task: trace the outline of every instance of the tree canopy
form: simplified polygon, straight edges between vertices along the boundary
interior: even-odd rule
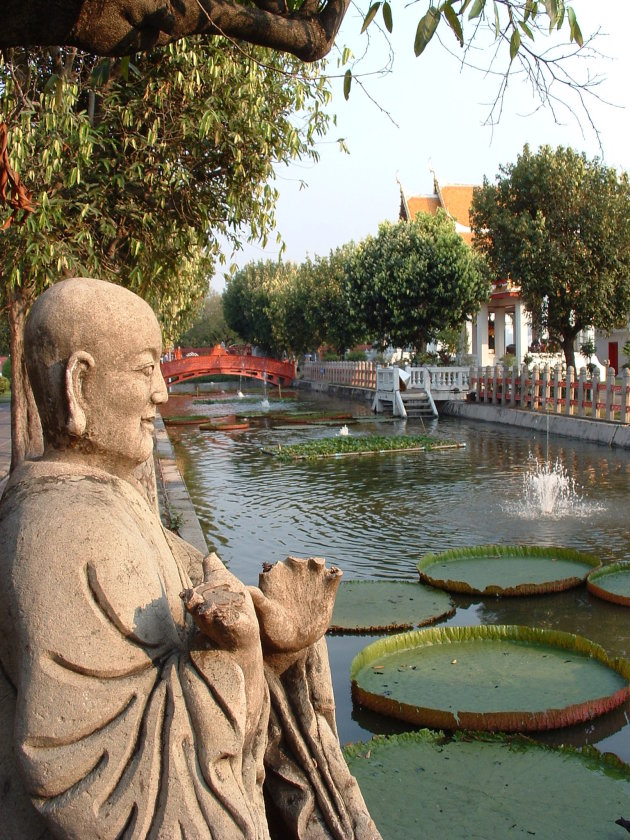
[[[179,337],[177,344],[186,347],[196,347],[213,346],[222,342],[227,345],[235,343],[239,337],[235,332],[228,327],[224,317],[222,297],[219,292],[211,290],[204,301],[201,309],[191,326]]]
[[[382,223],[376,237],[369,236],[358,245],[347,264],[346,298],[350,320],[360,325],[364,332],[362,338],[384,346],[409,347],[422,352],[442,329],[459,325],[476,313],[480,304],[489,296],[490,286],[482,262],[456,232],[454,223],[442,210],[435,215],[419,213],[412,222]]]
[[[182,40],[164,49],[130,60],[101,61],[72,49],[6,50],[0,57],[0,111],[8,126],[10,160],[32,192],[32,212],[15,211],[16,220],[1,234],[3,259],[0,269],[0,302],[8,307],[13,355],[15,432],[17,452],[28,418],[34,407],[20,407],[20,394],[27,387],[20,377],[22,324],[30,303],[46,286],[65,276],[87,274],[123,284],[149,301],[160,315],[167,342],[181,333],[204,299],[219,250],[219,235],[238,245],[248,227],[252,237],[263,238],[273,229],[276,192],[270,183],[274,164],[303,156],[315,156],[314,139],[326,129],[328,119],[323,108],[329,94],[316,66],[296,75],[297,60],[263,50],[247,59],[230,43],[195,44]],[[226,97],[226,90],[239,92]]]
[[[300,355],[328,344],[342,353],[354,343],[358,325],[349,318],[345,284],[347,263],[355,247],[350,243],[332,251],[327,257],[308,258],[300,265],[278,261],[262,261],[250,263],[229,278],[223,296],[223,307],[227,325],[244,340],[263,348],[266,352],[278,354],[285,352]]]
[[[535,329],[562,346],[567,365],[575,366],[574,343],[576,336],[588,325],[609,332],[619,320],[626,320],[630,309],[630,185],[628,176],[571,149],[543,147],[534,153],[526,145],[515,163],[501,166],[494,185],[487,181],[474,193],[471,215],[476,247],[483,253],[496,277],[510,279],[519,286]]]

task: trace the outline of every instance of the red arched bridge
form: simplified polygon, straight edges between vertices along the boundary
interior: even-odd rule
[[[195,353],[184,354],[179,358],[161,363],[161,370],[167,386],[202,376],[220,374],[246,377],[261,380],[276,386],[289,385],[295,378],[295,364],[291,362],[283,362],[270,358],[255,356],[245,353],[235,352],[217,345],[211,348],[198,348]]]

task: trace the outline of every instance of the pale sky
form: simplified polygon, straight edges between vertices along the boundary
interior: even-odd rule
[[[484,175],[493,181],[501,164],[513,162],[526,142],[535,150],[542,144],[570,146],[590,157],[601,156],[606,164],[630,171],[630,50],[625,36],[630,30],[630,4],[623,0],[572,0],[584,37],[600,28],[602,33],[594,44],[604,57],[578,61],[576,72],[606,77],[596,90],[610,105],[590,100],[589,111],[600,134],[602,149],[584,114],[574,104],[583,128],[567,110],[557,112],[562,124],[556,124],[549,110],[538,109],[526,84],[513,79],[508,90],[501,120],[493,129],[483,125],[497,89],[497,80],[462,67],[435,39],[418,59],[412,52],[420,5],[414,4],[404,12],[394,10],[393,50],[395,55],[393,72],[384,78],[364,77],[369,95],[392,115],[394,123],[354,83],[348,101],[344,100],[341,77],[332,81],[333,100],[329,110],[337,115],[337,123],[318,147],[322,159],[316,164],[296,164],[278,169],[277,225],[287,245],[283,258],[299,262],[308,255],[325,255],[335,247],[377,232],[380,221],[398,219],[400,179],[407,195],[432,193],[432,168],[441,183],[481,184]],[[365,36],[358,36],[362,20],[350,9],[336,43],[350,45],[358,55],[365,45]],[[274,242],[265,249],[249,244],[231,260],[240,266],[252,260],[278,258],[278,247]],[[360,70],[378,69],[384,61],[385,49],[373,40]],[[450,32],[444,32],[443,39],[457,54],[460,49]],[[340,153],[336,138],[344,137],[351,154]],[[224,285],[220,271],[211,286],[221,292]],[[338,73],[333,53],[329,72]],[[299,190],[300,179],[308,182],[308,188]]]

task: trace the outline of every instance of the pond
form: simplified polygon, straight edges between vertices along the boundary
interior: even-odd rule
[[[425,553],[490,543],[556,545],[592,553],[605,562],[630,559],[628,508],[630,485],[630,453],[532,431],[449,418],[424,423],[427,432],[466,444],[463,448],[429,453],[401,453],[281,464],[262,451],[302,440],[337,435],[345,424],[350,435],[424,433],[422,422],[374,418],[367,404],[340,401],[302,390],[279,398],[249,388],[240,400],[235,391],[217,387],[195,400],[191,394],[173,396],[162,415],[198,414],[203,417],[248,416],[249,428],[235,431],[201,431],[195,426],[169,427],[169,434],[209,545],[244,582],[255,585],[263,562],[272,563],[288,555],[324,557],[344,570],[344,579],[418,579],[416,564]],[[452,596],[457,609],[447,625],[518,624],[570,631],[588,637],[616,656],[630,657],[630,613],[627,608],[596,599],[582,587],[565,593],[524,598]],[[368,739],[372,734],[398,732],[410,727],[353,706],[350,696],[349,666],[353,656],[376,636],[329,636],[328,640],[337,706],[337,722],[342,743]],[[630,762],[629,704],[583,726],[553,731],[537,736],[549,743],[593,744]],[[559,509],[547,510],[531,491],[547,463],[564,482],[565,496]],[[314,413],[336,418],[327,425],[289,423],[296,412]]]

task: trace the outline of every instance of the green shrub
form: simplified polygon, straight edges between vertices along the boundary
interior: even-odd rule
[[[344,357],[346,361],[366,361],[366,354],[364,350],[355,349],[347,352]]]
[[[11,360],[9,356],[3,364],[1,373],[3,377],[10,381],[11,379]]]
[[[10,390],[10,383],[9,379],[3,376],[0,376],[0,395],[5,393]]]

